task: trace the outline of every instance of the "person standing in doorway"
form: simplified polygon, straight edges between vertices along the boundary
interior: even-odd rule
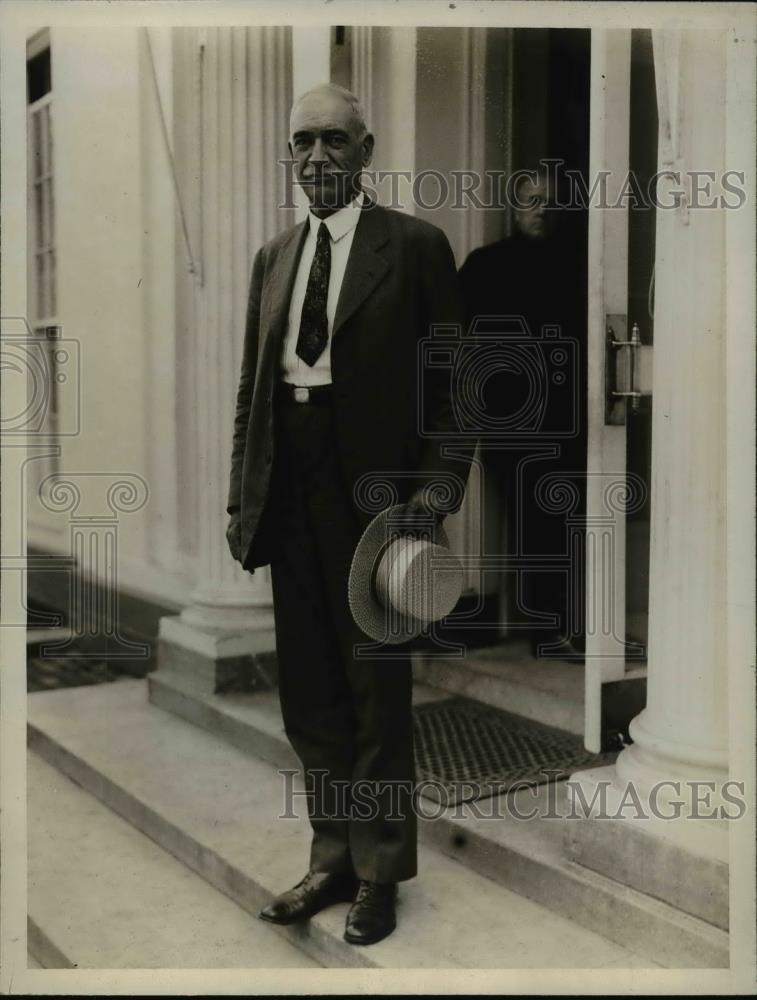
[[[533,656],[582,661],[583,585],[580,565],[565,566],[569,557],[567,513],[572,516],[575,531],[585,502],[586,422],[585,353],[586,307],[586,249],[579,215],[560,208],[555,201],[552,178],[542,170],[520,171],[513,189],[512,236],[472,251],[460,270],[467,324],[505,317],[523,319],[526,329],[511,343],[510,364],[502,364],[483,389],[483,408],[490,426],[501,426],[502,432],[494,446],[483,450],[484,466],[496,477],[507,509],[509,546],[521,559],[515,603],[519,612],[530,622],[529,633]],[[570,510],[556,510],[547,497],[556,487],[574,499]],[[518,352],[523,352],[523,361],[535,360],[538,365],[519,364]],[[528,423],[520,423],[518,414],[528,414]],[[542,397],[535,401],[529,397],[536,389]],[[542,380],[527,377],[534,370]],[[503,335],[498,346],[509,344]],[[554,336],[566,345],[563,351]]]

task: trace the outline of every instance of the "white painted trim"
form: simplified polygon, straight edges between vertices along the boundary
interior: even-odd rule
[[[43,28],[35,33],[27,40],[26,47],[26,60],[27,62],[39,54],[47,48],[51,47],[49,28]]]
[[[3,671],[0,704],[0,782],[3,808],[0,814],[0,836],[6,861],[3,867],[3,991],[7,991],[14,972],[22,970],[27,949],[27,919],[24,906],[8,905],[11,899],[25,900],[27,891],[26,767],[20,764],[25,758],[27,705],[24,665],[26,653],[24,629],[4,626],[0,631],[0,659]],[[3,251],[0,255],[0,281],[4,317],[28,317],[26,273],[27,251],[27,199],[17,196],[26,186],[26,102],[18,97],[26,91],[26,54],[24,30],[18,18],[15,25],[5,9],[0,37],[0,103],[3,141],[0,145],[1,202]],[[26,511],[19,485],[26,458],[26,440],[21,435],[16,445],[3,448],[0,482],[0,552],[16,554],[26,535]],[[2,561],[0,565],[0,620],[4,624],[24,621],[26,577]],[[19,379],[0,367],[0,415],[6,427],[25,410],[28,394],[26,380]],[[4,332],[14,326],[1,320]]]
[[[46,105],[51,103],[53,98],[53,90],[51,89],[35,101],[27,105],[27,112],[29,116]]]
[[[737,823],[730,823],[730,942],[732,967],[749,970],[749,979],[754,982],[757,959],[753,929],[757,918],[754,888],[756,876],[754,791],[757,784],[755,761],[754,659],[755,653],[755,537],[754,533],[755,489],[755,386],[757,381],[754,335],[756,309],[754,276],[757,269],[754,240],[757,181],[755,174],[755,92],[757,88],[755,31],[753,23],[750,32],[731,28],[726,39],[726,169],[744,170],[747,201],[741,209],[727,211],[725,241],[726,266],[725,305],[726,394],[725,431],[726,463],[726,591],[728,686],[728,714],[731,733],[729,772],[734,779],[744,781],[752,806]]]
[[[626,427],[605,425],[605,314],[627,312],[628,209],[600,209],[593,198],[589,213],[588,262],[588,366],[586,540],[586,587],[585,748],[598,753],[601,743],[601,685],[606,681],[624,676],[626,662],[622,651],[625,629],[625,516],[616,512],[607,526],[608,512],[605,496],[609,476],[624,477],[626,466]],[[619,188],[629,164],[630,66],[630,30],[591,30],[590,141],[589,185],[604,170],[613,171],[608,186],[609,203],[613,202],[613,188]],[[593,609],[613,624],[612,635],[591,619]]]

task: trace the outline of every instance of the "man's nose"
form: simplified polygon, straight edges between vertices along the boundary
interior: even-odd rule
[[[311,163],[326,163],[328,159],[326,155],[325,145],[320,137],[317,137],[314,141],[310,157]]]

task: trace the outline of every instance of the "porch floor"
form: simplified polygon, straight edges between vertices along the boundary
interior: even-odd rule
[[[302,877],[307,857],[310,831],[304,818],[282,821],[283,785],[276,768],[149,704],[144,681],[123,681],[108,685],[33,694],[28,701],[31,750],[45,758],[249,913],[250,935],[258,924],[252,915],[273,895]],[[422,844],[419,851],[420,877],[401,885],[397,932],[367,949],[356,949],[342,941],[345,904],[323,912],[305,925],[274,930],[320,965],[409,968],[655,968],[655,962],[590,931]],[[45,840],[43,852],[30,858],[30,878],[40,907],[58,893],[49,873],[50,860],[63,846],[54,828]],[[185,919],[212,939],[216,929],[213,914],[186,902]],[[41,770],[32,763],[29,787],[44,780]],[[93,891],[92,880],[80,880],[78,889],[83,896]],[[77,912],[76,899],[68,899],[67,913]],[[150,880],[145,871],[136,881]],[[305,809],[295,801],[298,816]]]

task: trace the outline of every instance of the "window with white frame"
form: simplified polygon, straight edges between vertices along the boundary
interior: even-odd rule
[[[55,204],[51,50],[47,31],[34,36],[27,44],[27,117],[28,183],[28,312],[32,335],[40,341],[38,349],[43,353],[47,378],[43,433],[57,434],[59,412],[57,362],[60,333],[56,276]],[[58,447],[53,447],[35,464],[39,478],[58,470]]]
[[[57,309],[56,294],[55,219],[54,189],[51,70],[49,46],[27,60],[29,154],[31,209],[30,244],[33,258],[32,281],[34,295],[30,304],[35,328],[54,324]]]

